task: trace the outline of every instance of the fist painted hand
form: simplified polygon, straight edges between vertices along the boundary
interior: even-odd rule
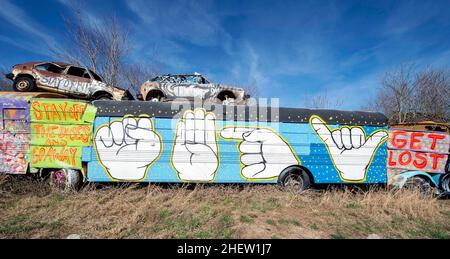
[[[312,127],[328,149],[330,156],[334,165],[339,172],[341,177],[344,181],[355,182],[362,181],[365,179],[367,170],[378,147],[387,139],[388,135],[386,131],[379,131],[372,133],[368,138],[362,128],[358,127],[349,127],[345,126],[335,130],[331,130],[321,118],[317,116],[312,116],[310,122]]]
[[[134,181],[141,180],[145,177],[148,167],[157,159],[160,154],[162,145],[160,136],[155,131],[152,122],[150,118],[140,118],[126,117],[121,120],[114,121],[108,125],[105,125],[99,128],[94,138],[95,142],[95,146],[100,162],[105,168],[111,177],[116,180]]]
[[[232,139],[241,141],[238,147],[239,150],[242,154],[240,158],[243,167],[241,172],[244,177],[248,179],[269,179],[277,177],[286,168],[293,165],[299,165],[299,162],[288,144],[275,132],[269,129],[263,129],[248,127],[226,127],[220,132],[223,139]]]

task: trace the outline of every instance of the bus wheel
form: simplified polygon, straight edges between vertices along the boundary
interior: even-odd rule
[[[414,176],[407,179],[406,183],[404,184],[403,189],[415,191],[417,191],[425,197],[431,197],[433,192],[432,191],[432,187],[430,183],[430,182],[423,178],[418,176]]]
[[[291,192],[296,193],[301,193],[306,190],[310,188],[311,182],[309,176],[299,168],[295,167],[293,168],[289,168],[284,170],[280,175],[280,181],[279,181],[282,187]]]
[[[441,181],[441,187],[444,192],[450,192],[450,173],[445,175],[444,175]]]
[[[50,171],[49,178],[49,182],[51,187],[59,190],[64,192],[78,190],[76,189],[80,186],[82,179],[81,174],[78,170],[68,169],[57,169]]]

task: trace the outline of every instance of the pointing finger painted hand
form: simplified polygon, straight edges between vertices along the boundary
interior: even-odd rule
[[[221,132],[221,137],[230,140],[236,140],[240,141],[238,148],[241,154],[240,159],[242,166],[241,174],[248,179],[260,180],[265,179],[272,179],[278,177],[281,172],[286,168],[293,165],[300,165],[290,146],[276,132],[271,129],[263,129],[255,127],[226,127]]]

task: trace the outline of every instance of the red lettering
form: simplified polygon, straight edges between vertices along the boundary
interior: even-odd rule
[[[421,150],[421,149],[420,145],[416,145],[421,142],[421,139],[425,134],[421,132],[413,132],[411,135],[411,139],[410,148],[413,150]],[[420,139],[417,139],[418,138]]]
[[[400,131],[396,131],[393,133],[392,142],[393,146],[399,149],[400,149],[406,146],[408,142],[406,139],[400,138],[399,140],[398,136],[403,136],[407,137],[408,134],[406,132]]]
[[[437,140],[441,140],[445,139],[445,136],[444,135],[440,135],[431,133],[432,134],[428,134],[428,138],[432,139],[433,141],[431,146],[431,150],[435,150],[437,144]]]
[[[433,170],[436,170],[438,165],[439,159],[445,158],[445,155],[443,154],[438,154],[432,153],[434,154],[430,154],[430,157],[434,158],[433,159]]]
[[[393,150],[389,150],[389,152],[388,165],[391,167],[395,167],[396,165],[396,163],[393,159],[394,152]]]
[[[416,159],[413,163],[416,168],[421,169],[425,168],[427,165],[427,159],[426,154],[422,153],[416,153]],[[423,161],[420,163],[417,161],[419,160]]]
[[[411,160],[412,160],[412,156],[410,151],[406,151],[402,152],[399,156],[399,161],[400,165],[405,166],[409,164],[410,164]],[[408,157],[408,158],[405,162],[403,158],[407,155]]]

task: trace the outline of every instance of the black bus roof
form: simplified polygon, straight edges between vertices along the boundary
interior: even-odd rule
[[[311,116],[315,115],[319,116],[328,124],[352,125],[371,126],[388,126],[388,119],[384,114],[376,112],[350,111],[319,109],[289,108],[280,108],[272,111],[270,107],[260,106],[231,106],[215,105],[213,104],[205,107],[199,107],[215,113],[218,119],[222,118],[227,120],[242,121],[277,122],[296,123],[309,123]],[[97,108],[97,116],[112,117],[122,117],[127,115],[138,116],[145,114],[152,117],[163,118],[172,118],[178,115],[184,110],[197,108],[192,102],[169,103],[159,102],[125,101],[109,101],[102,100],[92,102]]]

